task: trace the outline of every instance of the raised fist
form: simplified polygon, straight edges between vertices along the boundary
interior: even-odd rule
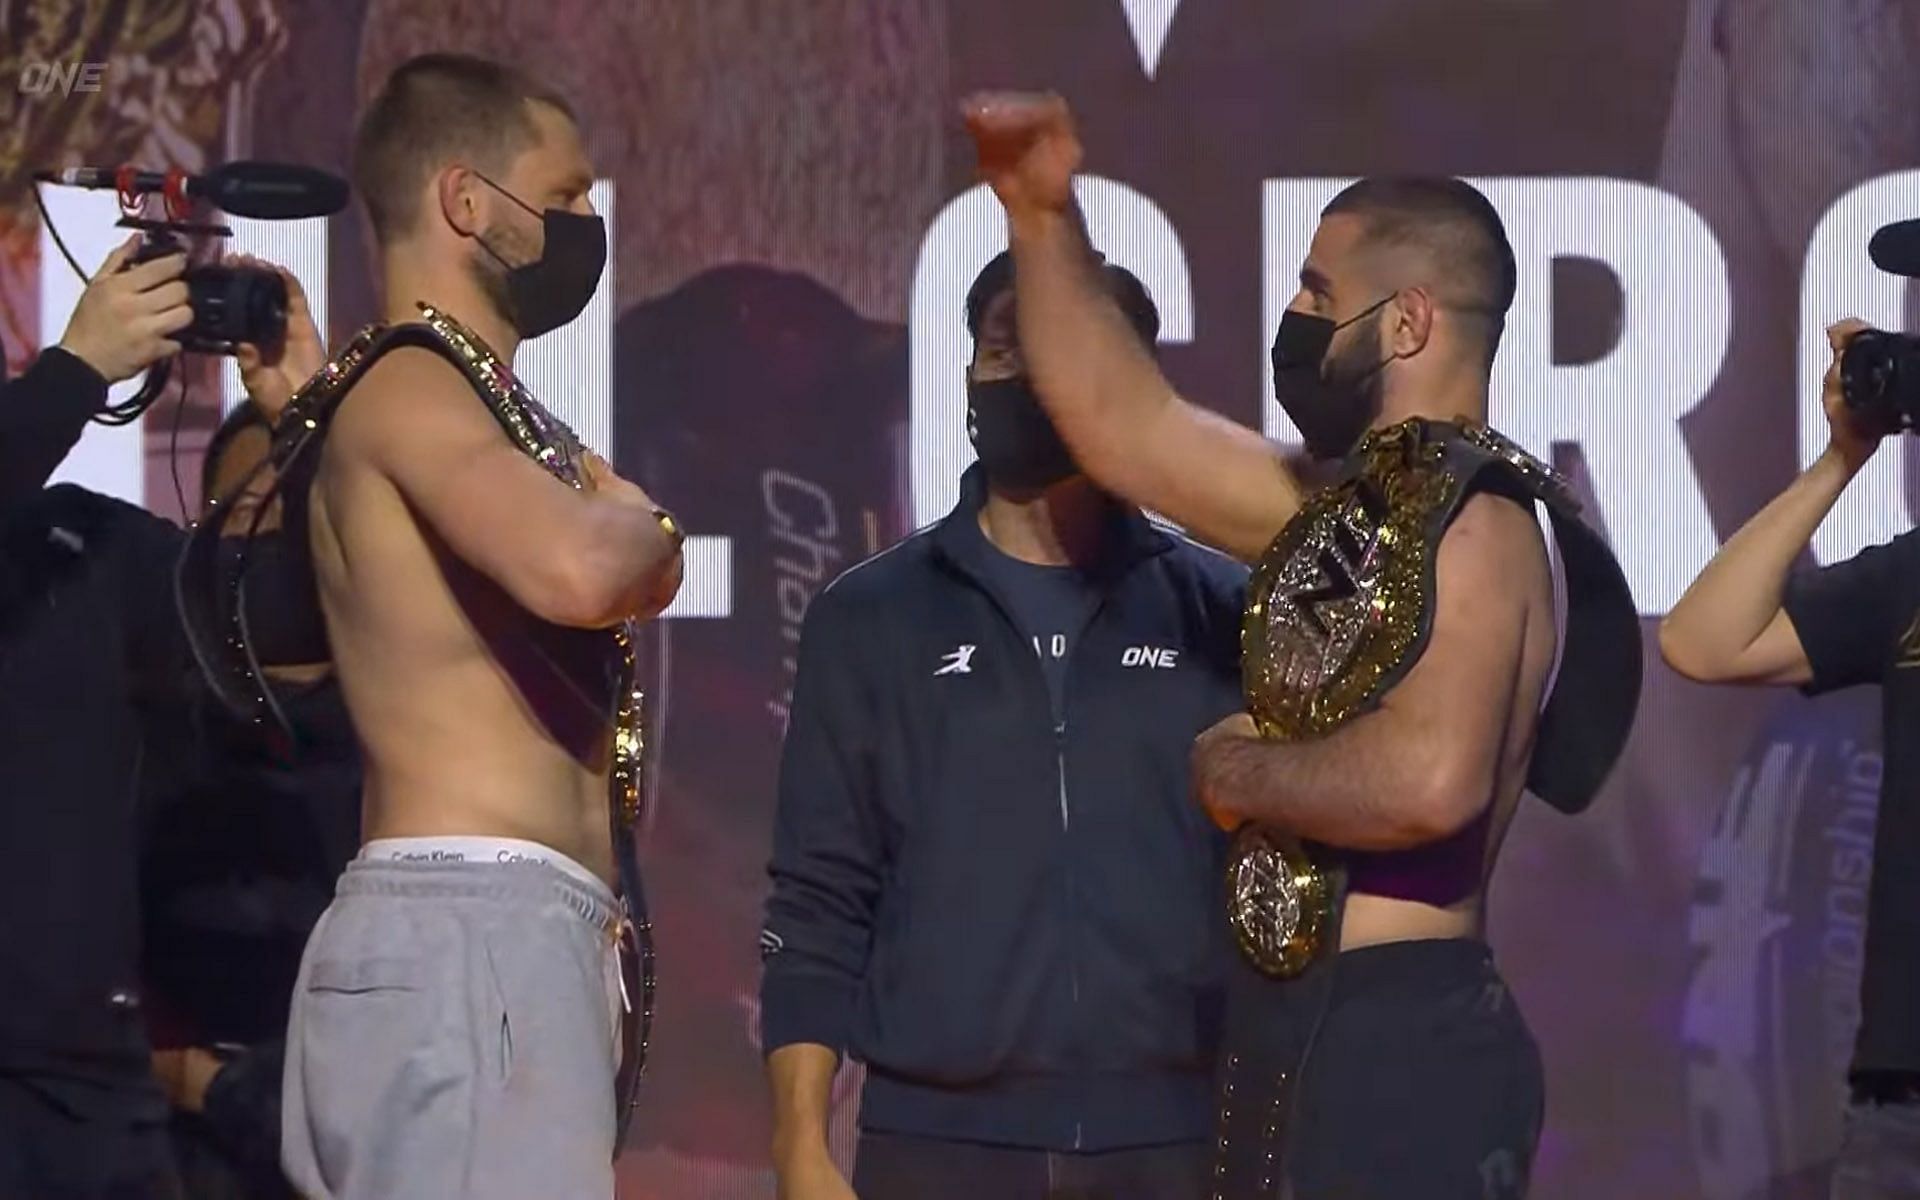
[[[1082,149],[1067,102],[1054,93],[979,93],[962,102],[965,121],[976,145],[981,173],[1011,215],[1064,211],[1072,201],[1072,178],[1082,159]]]

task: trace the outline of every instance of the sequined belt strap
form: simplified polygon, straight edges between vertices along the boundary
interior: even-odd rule
[[[625,918],[621,932],[621,965],[623,984],[630,1002],[623,1021],[622,1056],[615,1082],[616,1126],[616,1154],[625,1141],[638,1100],[640,1086],[648,1062],[655,1009],[656,977],[654,940],[632,827],[621,818],[617,808],[612,815],[612,832]]]

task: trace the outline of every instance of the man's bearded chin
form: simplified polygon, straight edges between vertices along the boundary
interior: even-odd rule
[[[511,233],[505,230],[487,232],[476,237],[473,250],[467,261],[468,272],[499,317],[511,326],[516,324],[516,312],[506,280],[507,265],[528,261],[530,256],[522,254]],[[479,242],[482,237],[487,239],[484,245]]]
[[[1323,368],[1323,380],[1342,395],[1343,400],[1364,410],[1366,416],[1361,428],[1370,427],[1382,410],[1385,370],[1381,331],[1384,314],[1383,309],[1351,329],[1344,344],[1331,352]]]

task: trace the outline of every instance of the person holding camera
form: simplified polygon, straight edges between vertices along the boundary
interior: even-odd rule
[[[188,1195],[214,1200],[290,1200],[295,1195],[279,1166],[282,1071],[289,1006],[304,944],[360,840],[361,761],[322,625],[318,620],[268,628],[279,640],[259,645],[288,724],[250,721],[230,712],[210,687],[189,688],[195,767],[179,785],[149,797],[143,811],[141,882],[143,977],[155,1049],[153,1066],[172,1108],[175,1162]],[[234,407],[208,442],[201,467],[201,521],[224,517],[228,530],[247,530],[258,516],[260,537],[252,543],[252,587],[271,589],[255,602],[282,612],[312,609],[282,585],[310,585],[300,541],[275,538],[287,519],[282,503],[267,496],[276,472],[254,470],[268,454],[273,425],[258,405]]]
[[[1822,388],[1831,437],[1823,455],[1729,540],[1669,614],[1659,630],[1662,655],[1672,668],[1693,681],[1748,686],[1798,686],[1812,696],[1854,685],[1877,684],[1882,690],[1885,763],[1873,857],[1862,990],[1862,1018],[1849,1077],[1850,1095],[1843,1145],[1831,1186],[1835,1200],[1920,1196],[1920,875],[1903,860],[1920,836],[1920,743],[1908,733],[1920,723],[1920,623],[1920,531],[1911,531],[1833,566],[1795,573],[1793,564],[1851,480],[1902,421],[1893,411],[1843,384],[1843,358],[1865,325],[1849,319],[1827,330],[1835,358]]]
[[[113,251],[88,285],[61,340],[0,393],[0,801],[0,840],[13,856],[0,878],[0,1016],[0,1195],[49,1199],[177,1195],[167,1138],[167,1105],[152,1070],[139,977],[139,798],[184,763],[183,689],[193,669],[170,593],[173,568],[185,534],[177,526],[124,502],[69,484],[46,486],[50,477],[106,402],[108,387],[176,354],[194,323],[182,254],[136,263],[137,237]],[[323,356],[297,284],[289,277],[291,334],[274,347],[241,347],[238,356],[252,402],[274,415]]]

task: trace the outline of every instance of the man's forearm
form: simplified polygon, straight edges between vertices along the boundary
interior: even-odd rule
[[[800,1156],[828,1151],[827,1131],[833,1081],[839,1066],[838,1054],[826,1046],[810,1043],[793,1043],[779,1047],[766,1058],[771,1087],[775,1124],[773,1154],[777,1168]]]
[[[1173,398],[1172,389],[1113,299],[1076,206],[1060,212],[1022,212],[1009,214],[1011,244],[1016,263],[1015,284],[1019,343],[1038,397],[1088,472],[1099,479],[1101,436],[1120,422],[1137,429]]]
[[[1445,785],[1422,753],[1419,739],[1396,734],[1377,718],[1361,719],[1324,738],[1294,744],[1249,735],[1233,737],[1210,749],[1199,782],[1212,803],[1224,810],[1253,821],[1270,824],[1302,838],[1346,849],[1376,851],[1403,849],[1445,837],[1454,823],[1442,815],[1458,807],[1429,801],[1428,790]]]
[[[613,625],[644,608],[670,571],[680,548],[654,513],[651,505],[622,496],[592,495],[583,540],[590,570],[598,579],[597,593],[605,597],[596,624]]]
[[[1675,667],[1691,674],[1709,677],[1723,673],[1764,632],[1780,610],[1787,580],[1796,560],[1860,466],[1830,449],[1742,528],[1720,550],[1663,621],[1660,634],[1662,651]]]

